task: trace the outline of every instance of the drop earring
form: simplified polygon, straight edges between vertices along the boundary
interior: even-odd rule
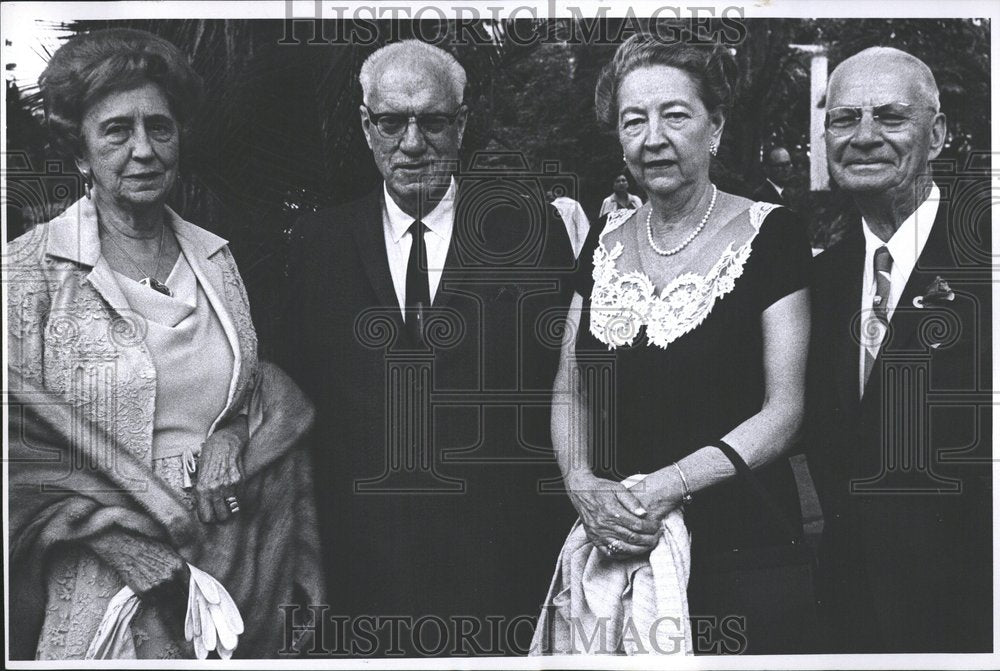
[[[715,141],[712,141],[710,144],[709,152],[711,156],[715,157],[718,153],[719,144]]]
[[[88,200],[92,200],[92,173],[89,171],[81,171],[85,186],[85,195]]]

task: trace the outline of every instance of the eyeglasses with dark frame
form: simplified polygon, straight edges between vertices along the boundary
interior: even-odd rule
[[[437,136],[455,123],[462,112],[467,108],[463,102],[456,111],[450,114],[446,113],[428,113],[416,115],[396,112],[376,113],[366,105],[362,105],[366,111],[369,119],[383,137],[390,138],[396,138],[402,136],[407,131],[411,119],[415,121],[420,131],[426,136]]]
[[[931,106],[918,106],[903,102],[892,102],[877,105],[855,106],[840,106],[827,110],[825,117],[825,125],[826,131],[834,135],[846,135],[854,132],[861,123],[865,110],[869,110],[873,121],[881,130],[891,133],[899,132],[907,128],[914,120],[918,111],[925,109],[937,113],[937,109]]]

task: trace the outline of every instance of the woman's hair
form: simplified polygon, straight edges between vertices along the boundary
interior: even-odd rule
[[[628,74],[639,68],[662,65],[677,68],[687,73],[695,84],[701,101],[708,111],[713,112],[720,108],[727,109],[731,104],[737,73],[735,60],[727,47],[717,43],[702,44],[689,40],[666,42],[655,34],[637,33],[621,44],[612,59],[602,70],[595,89],[595,105],[597,121],[608,130],[617,128],[618,114],[618,94],[621,83]]]
[[[202,90],[201,80],[191,67],[185,55],[175,45],[147,31],[117,28],[97,31],[74,37],[55,52],[38,81],[44,101],[46,121],[53,147],[67,157],[79,157],[82,153],[80,126],[86,109],[110,92],[130,89],[151,82],[159,85],[167,99],[172,113],[183,130],[193,115],[200,101]]]

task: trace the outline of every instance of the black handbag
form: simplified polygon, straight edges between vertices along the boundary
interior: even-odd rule
[[[703,630],[709,633],[699,638],[699,622],[692,623],[696,654],[782,654],[816,652],[819,642],[820,628],[814,583],[815,558],[804,541],[801,529],[792,523],[738,453],[727,443],[719,440],[714,446],[721,450],[732,462],[741,481],[761,504],[769,520],[788,542],[776,545],[751,547],[707,557],[700,568],[704,577],[700,590],[702,598],[716,606],[715,610],[721,621],[709,623]]]

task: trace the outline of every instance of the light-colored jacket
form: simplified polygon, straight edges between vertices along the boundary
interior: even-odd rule
[[[96,211],[90,199],[81,199],[52,221],[36,227],[9,244],[4,264],[4,282],[7,288],[8,367],[39,388],[64,394],[89,418],[108,428],[112,438],[138,459],[151,463],[157,373],[145,342],[145,320],[130,309],[109,265],[101,254]],[[257,367],[257,342],[245,288],[225,240],[180,218],[170,208],[165,208],[173,231],[218,316],[235,356],[227,404],[212,426],[244,410]]]

